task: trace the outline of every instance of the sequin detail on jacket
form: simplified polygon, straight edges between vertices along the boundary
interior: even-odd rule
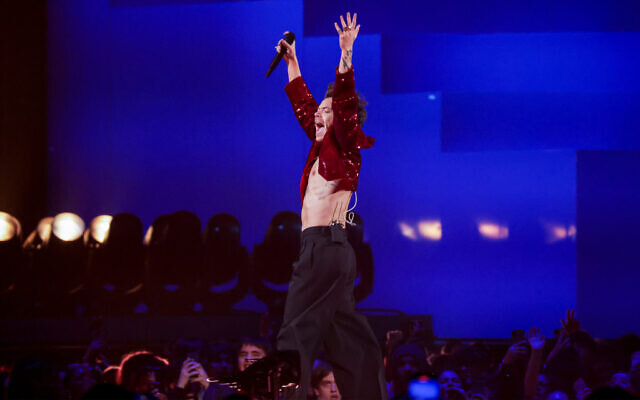
[[[301,180],[300,188],[301,202],[303,201],[311,169],[315,161],[319,156],[319,174],[328,181],[341,180],[335,191],[343,190],[356,191],[361,165],[360,149],[372,147],[374,142],[372,137],[365,136],[357,120],[358,100],[355,90],[355,84],[353,68],[345,73],[341,74],[336,71],[336,76],[332,106],[334,118],[332,128],[328,130],[321,142],[315,141],[316,131],[314,116],[318,106],[302,77],[295,78],[285,86],[285,90],[300,125],[313,144],[309,152]]]

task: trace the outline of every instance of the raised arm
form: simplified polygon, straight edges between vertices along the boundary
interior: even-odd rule
[[[346,13],[347,18],[346,22],[341,14],[340,18],[342,30],[335,21],[334,26],[339,35],[339,43],[341,50],[341,56],[338,68],[338,72],[342,74],[351,69],[352,63],[353,44],[358,34],[361,25],[356,25],[357,13],[354,13],[352,20],[350,13]]]
[[[348,150],[358,148],[367,148],[373,146],[373,139],[365,136],[361,129],[361,125],[358,119],[358,112],[359,98],[355,91],[355,83],[352,63],[353,45],[361,26],[356,24],[357,14],[353,14],[353,20],[348,12],[346,20],[340,15],[342,29],[334,22],[335,28],[339,36],[339,42],[341,50],[341,58],[337,69],[336,78],[332,102],[332,106],[334,114],[334,128],[336,139],[343,150]]]
[[[314,114],[319,107],[301,76],[300,69],[295,49],[295,40],[292,44],[288,44],[285,40],[280,40],[275,51],[279,51],[281,45],[285,47],[287,51],[283,56],[287,66],[289,82],[285,87],[285,91],[291,103],[296,118],[310,140],[315,141],[315,133]]]
[[[526,370],[524,384],[524,400],[535,400],[538,383],[539,374],[541,369],[543,356],[543,348],[545,341],[545,337],[541,334],[539,329],[533,327],[527,335],[527,338],[531,348],[531,352]]]
[[[289,79],[289,83],[301,75],[301,73],[295,49],[295,41],[291,44],[287,43],[283,38],[278,43],[276,47],[276,52],[279,52],[282,45],[286,50],[283,56],[283,58],[286,62]],[[288,32],[284,32],[285,36]]]

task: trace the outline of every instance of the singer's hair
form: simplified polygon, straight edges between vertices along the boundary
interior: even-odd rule
[[[361,126],[367,118],[367,112],[365,107],[369,104],[360,93],[356,92],[356,95],[358,99],[358,122]],[[325,94],[325,98],[333,97],[334,91],[334,82],[331,82],[328,86],[327,90]]]

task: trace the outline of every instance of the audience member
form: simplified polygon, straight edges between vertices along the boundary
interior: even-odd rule
[[[418,373],[426,372],[428,368],[426,360],[426,355],[423,348],[415,344],[403,344],[396,348],[388,361],[390,377],[390,388],[391,398],[401,398],[407,396],[409,383],[412,377]]]
[[[95,385],[102,382],[102,373],[98,368],[85,364],[69,364],[64,374],[63,385],[65,396],[68,400],[78,400]]]
[[[119,374],[120,368],[119,366],[109,366],[104,370],[102,379],[104,383],[113,384],[117,384],[117,379]]]
[[[336,383],[333,371],[330,365],[321,361],[316,361],[311,376],[311,386],[314,395],[312,399],[321,400],[340,400],[341,396]]]
[[[389,331],[385,347],[387,376],[390,399],[409,399],[409,384],[416,374],[435,374],[440,387],[440,400],[549,400],[632,399],[640,393],[640,341],[636,335],[625,335],[618,340],[596,340],[581,327],[573,311],[568,311],[555,339],[547,340],[538,328],[532,328],[525,336],[516,338],[506,350],[504,345],[490,345],[480,342],[466,343],[454,339],[443,345],[417,339],[405,331]],[[228,384],[255,362],[272,354],[272,343],[263,338],[247,338],[239,342],[235,353],[224,343],[179,339],[167,351],[170,362],[149,351],[141,351],[125,354],[119,366],[107,366],[105,354],[116,357],[105,343],[95,341],[78,363],[51,364],[35,358],[24,358],[13,364],[1,365],[0,371],[7,388],[0,399],[44,399],[85,400],[98,399],[131,400],[215,400],[248,398]],[[341,399],[340,390],[329,364],[317,362],[312,372],[311,383],[314,399]]]
[[[136,400],[167,400],[167,396],[163,393],[166,389],[162,384],[163,375],[168,365],[168,361],[157,356],[147,351],[140,351],[125,355],[121,364],[117,383],[130,392],[134,394]]]
[[[237,355],[237,369],[241,372],[244,370],[256,361],[270,355],[272,351],[272,347],[271,343],[263,339],[257,338],[244,338]]]

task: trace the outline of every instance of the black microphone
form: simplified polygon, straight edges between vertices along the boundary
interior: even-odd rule
[[[283,56],[287,51],[286,47],[283,46],[285,45],[281,45],[280,50],[273,59],[269,68],[266,74],[266,77],[270,76],[270,75],[276,67],[282,58]],[[284,39],[288,44],[292,44],[294,42],[295,38],[295,34],[291,32],[287,32],[285,35]]]

